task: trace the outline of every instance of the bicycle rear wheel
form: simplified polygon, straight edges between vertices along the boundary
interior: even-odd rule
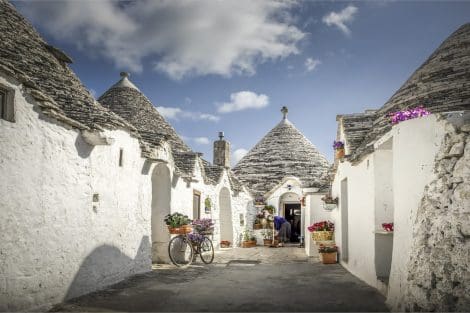
[[[211,264],[214,258],[214,250],[212,242],[208,237],[204,237],[204,238],[200,244],[199,249],[200,256],[202,261],[206,264]]]
[[[179,267],[185,267],[189,266],[192,262],[194,253],[193,248],[191,243],[186,236],[182,235],[178,235],[170,240],[168,247],[169,256],[173,264]]]

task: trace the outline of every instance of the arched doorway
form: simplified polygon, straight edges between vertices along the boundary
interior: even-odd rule
[[[228,188],[224,187],[220,192],[219,197],[220,219],[220,240],[227,240],[233,243],[233,223],[230,192]]]
[[[164,164],[158,164],[155,168],[152,174],[152,208],[151,221],[152,243],[152,261],[160,263],[165,262],[166,264],[169,260],[167,253],[167,247],[170,237],[164,221],[165,216],[171,212],[171,180],[169,168]]]
[[[291,225],[291,242],[299,242],[301,237],[303,234],[303,220],[302,216],[303,214],[299,195],[292,192],[288,192],[283,194],[280,198],[279,210],[280,215],[284,217]]]

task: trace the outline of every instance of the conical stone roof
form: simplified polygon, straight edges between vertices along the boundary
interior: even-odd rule
[[[80,129],[91,129],[95,130],[123,128],[135,131],[131,125],[114,113],[99,105],[68,65],[72,61],[65,53],[47,43],[43,39],[30,23],[18,13],[14,6],[6,1],[0,0],[0,72],[7,77],[15,78],[22,86],[35,100],[44,114]]]
[[[348,158],[352,162],[360,161],[365,156],[373,151],[373,144],[392,128],[388,114],[398,111],[419,106],[423,106],[432,113],[466,110],[470,109],[470,23],[467,23],[451,34],[407,80],[383,106],[375,112],[371,127],[362,133],[362,140],[355,140],[353,150]],[[370,115],[363,115],[364,118],[371,119]]]
[[[282,121],[275,127],[245,155],[233,169],[240,181],[247,185],[253,195],[263,195],[270,191],[286,177],[293,176],[299,178],[302,183],[302,187],[318,187],[322,189],[328,186],[328,180],[327,175],[329,164],[326,159],[316,148],[287,118],[285,109],[284,117]]]
[[[135,127],[143,139],[149,143],[158,145],[163,141],[168,141],[172,148],[173,154],[191,152],[191,150],[178,135],[175,130],[163,117],[152,104],[146,96],[142,94],[138,88],[131,82],[127,73],[121,73],[122,78],[101,96],[98,100],[104,107],[108,108],[123,118]]]

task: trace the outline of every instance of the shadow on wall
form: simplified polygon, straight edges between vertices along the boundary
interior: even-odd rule
[[[128,277],[139,273],[146,272],[151,270],[151,244],[148,236],[144,236],[141,241],[134,260],[123,253],[116,247],[108,245],[102,245],[92,251],[83,262],[68,290],[64,300],[68,300],[103,288],[116,283]]]
[[[91,153],[94,148],[94,146],[90,145],[84,141],[84,140],[81,134],[78,134],[75,141],[75,146],[78,154],[81,158],[85,159],[89,157]]]

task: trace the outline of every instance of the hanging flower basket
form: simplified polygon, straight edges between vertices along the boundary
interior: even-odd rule
[[[337,204],[334,204],[324,203],[323,206],[326,211],[331,211],[337,207]]]
[[[334,231],[315,231],[313,232],[312,233],[312,239],[315,241],[331,241],[333,238]]]

